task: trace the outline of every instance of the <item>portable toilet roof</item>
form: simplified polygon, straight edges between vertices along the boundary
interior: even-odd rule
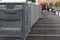
[[[0,3],[26,3],[26,0],[1,0]]]

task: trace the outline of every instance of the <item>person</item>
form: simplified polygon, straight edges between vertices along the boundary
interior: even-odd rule
[[[40,19],[43,19],[45,15],[44,13],[45,7],[44,3],[41,3],[42,14],[42,18]]]
[[[44,9],[46,10],[47,4],[46,2],[44,5]]]
[[[47,10],[49,13],[49,7],[48,5]]]
[[[51,8],[50,7],[49,12],[51,12]]]
[[[48,4],[46,2],[45,7],[46,11],[48,8]]]
[[[44,9],[44,3],[41,4],[42,12]]]

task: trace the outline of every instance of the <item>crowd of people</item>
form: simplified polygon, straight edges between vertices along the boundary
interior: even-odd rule
[[[51,7],[46,3],[42,3],[40,4],[42,11],[42,16],[44,16],[40,19],[42,19],[47,16],[47,12],[46,11],[50,12]]]
[[[41,3],[42,12],[44,10],[50,11],[48,10],[52,7],[48,6],[48,4],[46,3]]]

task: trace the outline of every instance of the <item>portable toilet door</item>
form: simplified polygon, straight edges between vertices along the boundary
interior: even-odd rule
[[[16,8],[14,7],[13,9],[12,8],[10,9],[10,7],[9,8],[7,8],[7,5],[5,5],[5,8],[0,8],[0,37],[22,37],[22,9],[19,8]],[[9,4],[10,5],[10,4]],[[13,7],[13,6],[12,6]]]

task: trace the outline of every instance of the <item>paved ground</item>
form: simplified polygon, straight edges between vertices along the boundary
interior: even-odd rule
[[[42,20],[40,19],[35,23],[31,29],[32,30],[27,38],[27,40],[60,40],[60,17],[55,15],[52,15],[52,14],[45,11],[43,16],[44,16]],[[15,40],[17,38],[0,38],[0,40]],[[45,15],[45,13],[46,13],[46,14]]]
[[[27,39],[28,40],[60,40],[60,16],[53,15],[50,13],[46,13],[49,14],[45,16],[44,19],[41,20],[40,18],[35,24],[36,25],[33,25],[32,29],[30,30],[32,30],[29,35]]]

